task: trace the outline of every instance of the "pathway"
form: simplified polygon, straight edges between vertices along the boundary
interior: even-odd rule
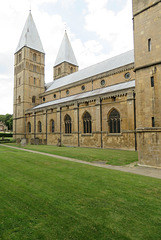
[[[35,154],[39,154],[47,156],[52,157],[59,159],[61,159],[69,161],[76,162],[88,165],[93,166],[104,168],[121,171],[123,172],[127,172],[140,175],[161,179],[161,168],[154,168],[143,166],[136,166],[132,165],[122,166],[114,166],[96,162],[94,163],[84,161],[76,159],[60,156],[52,154],[40,152],[39,151],[35,151],[27,149],[20,148],[7,145],[2,144],[0,145],[6,147],[16,149],[23,151],[30,152]]]

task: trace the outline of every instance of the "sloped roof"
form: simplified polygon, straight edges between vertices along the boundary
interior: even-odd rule
[[[40,52],[44,53],[44,51],[39,35],[35,24],[32,15],[30,10],[30,12],[26,22],[21,35],[17,48],[15,53],[19,51],[19,50],[25,46],[29,47],[30,48],[34,49]]]
[[[64,62],[67,62],[72,64],[78,66],[78,64],[76,59],[71,45],[66,31],[65,32],[64,37],[60,46],[57,57],[55,62],[55,66],[56,66]]]
[[[46,90],[46,92],[74,83],[85,79],[102,73],[110,71],[115,69],[129,64],[134,63],[134,50],[131,50],[127,52],[111,58],[104,61],[91,66],[84,69],[80,70],[79,71],[66,76],[53,81],[53,82],[50,87]]]
[[[113,93],[117,91],[126,90],[130,88],[134,88],[135,86],[135,80],[134,80],[123,83],[117,84],[103,88],[94,90],[92,91],[87,92],[78,94],[63,98],[44,103],[34,107],[33,110],[40,109],[45,107],[57,105],[63,103],[72,102],[70,101],[78,100],[78,101],[84,98],[88,98],[93,97],[99,95],[107,94],[109,93]]]

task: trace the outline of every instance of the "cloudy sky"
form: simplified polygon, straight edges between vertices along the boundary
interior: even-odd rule
[[[121,53],[133,49],[132,16],[132,0],[6,0],[0,2],[0,27],[1,31],[0,44],[0,114],[13,113],[13,88],[14,74],[13,70],[14,64],[14,53],[18,44],[23,28],[29,13],[30,8],[42,42],[46,55],[45,83],[52,81],[53,75],[53,66],[55,62],[59,47],[64,35],[65,27],[66,29],[79,65],[79,69],[81,69]]]

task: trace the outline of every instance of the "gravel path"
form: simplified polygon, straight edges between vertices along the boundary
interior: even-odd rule
[[[121,171],[123,172],[127,172],[140,175],[161,179],[161,168],[155,168],[143,166],[128,165],[124,166],[114,166],[101,163],[96,162],[94,163],[84,161],[76,159],[60,156],[52,154],[36,151],[20,148],[7,145],[2,144],[0,145],[6,147],[16,149],[23,151],[30,152],[35,154],[39,154],[47,156],[56,158],[79,163],[88,165],[93,166],[104,168]]]

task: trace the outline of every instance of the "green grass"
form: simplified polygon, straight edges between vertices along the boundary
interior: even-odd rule
[[[0,239],[7,240],[20,240],[24,239],[33,240],[98,240],[160,240],[161,232],[161,180],[112,170],[99,168],[52,158],[40,155],[8,148],[0,146]]]
[[[133,151],[116,150],[106,149],[83,148],[65,147],[61,147],[45,145],[28,145],[24,148],[28,149],[47,153],[68,157],[77,159],[90,162],[103,162],[107,164],[114,165],[126,165],[138,161],[138,156],[137,152]],[[19,146],[20,148],[20,145],[12,144],[12,146]]]

